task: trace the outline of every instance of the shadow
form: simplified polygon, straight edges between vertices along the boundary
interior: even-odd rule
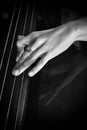
[[[64,88],[73,81],[75,77],[76,78],[83,70],[87,68],[87,56],[83,55],[85,54],[79,53],[77,54],[76,54],[72,60],[72,62],[70,56],[68,59],[66,56],[66,63],[62,62],[64,63],[59,63],[59,65],[56,64],[52,65],[54,64],[49,65],[49,67],[47,68],[49,68],[48,72],[47,77],[43,75],[45,75],[45,73],[43,70],[42,77],[42,82],[44,83],[41,83],[41,88],[44,88],[45,86],[45,92],[46,90],[46,86],[48,90],[48,87],[52,93],[51,94],[51,98],[47,101],[46,105],[50,105],[48,104],[51,103],[51,102],[62,89]],[[39,99],[43,99],[45,96],[43,98],[39,97],[41,98]],[[58,60],[57,58],[56,60]],[[50,89],[49,87],[50,85]],[[47,94],[46,95],[47,97]]]

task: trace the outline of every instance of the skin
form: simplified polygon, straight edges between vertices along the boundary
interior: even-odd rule
[[[76,21],[69,22],[58,27],[42,31],[39,31],[33,32],[27,36],[18,36],[17,47],[18,53],[16,59],[17,62],[12,72],[13,75],[17,76],[24,72],[27,68],[29,68],[40,56],[41,58],[37,64],[33,69],[29,71],[28,75],[31,77],[38,73],[46,64],[48,61],[59,55],[68,49],[74,42],[79,40],[83,41],[87,41],[87,20],[85,19],[80,19]],[[32,50],[30,53],[26,50]],[[26,48],[26,49],[23,48],[27,47]]]

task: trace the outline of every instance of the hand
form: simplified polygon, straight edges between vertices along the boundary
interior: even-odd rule
[[[17,63],[14,68],[12,74],[16,76],[20,75],[23,72],[29,67],[40,57],[41,57],[40,62],[39,60],[38,64],[27,74],[32,77],[33,76],[43,68],[48,61],[62,53],[69,48],[76,39],[77,35],[77,33],[73,28],[73,22],[69,22],[69,23],[62,25],[56,28],[51,29],[43,31],[39,31],[33,32],[29,35],[27,36],[20,36],[18,37],[17,46],[18,50],[18,54],[16,59]],[[24,47],[26,47],[25,51],[24,48]]]

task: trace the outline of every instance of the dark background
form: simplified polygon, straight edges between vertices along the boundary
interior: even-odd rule
[[[77,129],[81,124],[85,124],[87,116],[87,64],[87,55],[84,53],[79,51],[73,46],[72,46],[65,52],[59,56],[50,61],[42,70],[42,71],[37,74],[32,80],[31,78],[31,87],[28,99],[28,101],[26,109],[26,113],[24,123],[24,129],[25,127],[26,126],[31,127],[29,126],[34,127],[34,123],[37,127],[39,126],[43,126],[47,125],[49,127],[51,126],[64,127],[68,126],[73,127],[77,126]],[[78,17],[87,15],[86,14],[86,10],[85,6],[82,10],[79,6],[77,8],[73,0],[72,3],[73,8],[68,5],[68,7],[56,2],[56,3],[52,2],[48,3],[44,1],[45,2],[38,1],[40,2],[36,2],[38,9],[40,22],[37,22],[37,30],[45,29],[50,28],[61,25],[61,17],[62,13],[61,12],[63,8],[69,8],[78,14]],[[15,2],[11,0],[2,0],[0,4],[0,47],[1,51],[0,52],[0,59],[2,54],[2,53],[8,29],[12,14]],[[57,90],[57,88],[62,86],[63,83],[65,83],[65,88],[60,92],[48,106],[46,106],[46,104]],[[77,76],[68,84],[66,84],[67,80],[66,79],[70,80],[69,79],[69,77],[74,77],[71,75],[73,75],[78,72],[79,72]],[[52,92],[53,93],[49,95],[41,100],[39,100],[40,96],[43,95],[48,94],[51,90]],[[47,19],[47,22],[48,26],[46,26],[41,25],[45,23]],[[66,15],[67,18],[67,12],[65,15]],[[41,24],[40,23],[41,21],[43,23]]]

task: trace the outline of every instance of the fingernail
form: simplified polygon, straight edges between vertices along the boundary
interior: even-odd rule
[[[18,70],[13,70],[12,73],[13,75],[17,76],[19,72]]]
[[[18,62],[18,56],[16,59],[16,62]]]
[[[31,78],[33,76],[33,72],[30,72],[28,73]]]

